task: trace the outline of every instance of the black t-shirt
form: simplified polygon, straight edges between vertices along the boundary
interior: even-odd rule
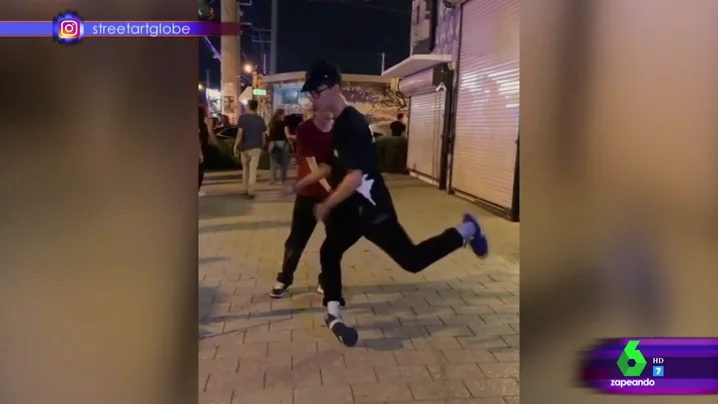
[[[405,132],[407,128],[405,124],[402,122],[397,120],[397,121],[392,122],[390,125],[390,129],[393,136],[400,136]]]
[[[287,128],[290,134],[296,134],[296,130],[299,125],[303,122],[303,116],[300,114],[291,114],[286,117],[284,121]]]
[[[287,138],[285,132],[286,123],[282,121],[273,124],[269,132],[269,141],[287,141]]]
[[[353,107],[348,106],[336,117],[333,128],[333,154],[328,161],[333,170],[330,180],[331,187],[336,188],[350,171],[358,170],[363,173],[362,183],[354,194],[343,203],[355,204],[362,216],[373,221],[378,215],[389,214],[395,214],[393,203],[388,189],[379,168],[377,151],[374,137],[364,116]]]

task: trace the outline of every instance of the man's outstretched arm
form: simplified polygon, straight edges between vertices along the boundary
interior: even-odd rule
[[[304,122],[298,126],[295,138],[297,150],[297,157],[305,159],[309,168],[311,173],[314,173],[320,170],[311,142],[308,141],[308,137],[305,131],[306,127]],[[329,193],[331,188],[325,176],[318,181]]]
[[[375,152],[373,145],[375,140],[365,121],[362,118],[361,122],[357,119],[353,124],[355,129],[351,133],[347,133],[349,143],[341,158],[346,162],[348,173],[325,201],[325,205],[330,209],[336,206],[351,196],[359,187],[362,183],[364,174],[371,171],[371,154]]]
[[[331,173],[331,166],[325,164],[318,165],[316,170],[311,171],[311,173],[298,182],[295,187],[297,191],[321,181],[327,178]]]
[[[306,157],[306,160],[311,172],[313,173],[319,170],[320,169],[315,157]],[[331,192],[331,187],[326,179],[326,175],[325,177],[319,180],[318,182],[324,187],[327,192]]]

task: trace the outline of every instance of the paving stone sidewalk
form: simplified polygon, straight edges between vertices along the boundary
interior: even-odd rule
[[[323,325],[321,299],[313,292],[318,272],[318,250],[325,232],[318,227],[300,263],[295,286],[287,298],[273,301],[268,295],[282,259],[284,242],[289,230],[292,200],[279,195],[277,186],[269,187],[266,173],[261,174],[257,198],[251,202],[241,199],[238,173],[217,173],[207,176],[206,196],[200,198],[199,247],[199,372],[200,404],[314,404],[324,402],[336,404],[519,404],[519,225],[500,219],[459,198],[451,196],[408,176],[390,176],[389,182],[403,225],[416,241],[456,224],[466,210],[478,215],[490,239],[493,255],[482,262],[463,249],[417,275],[405,273],[376,247],[363,240],[345,255],[343,266],[348,321],[357,324],[361,342],[354,348],[343,347]]]

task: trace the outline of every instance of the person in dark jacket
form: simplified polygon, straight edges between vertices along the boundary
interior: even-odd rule
[[[269,125],[268,138],[269,144],[268,149],[270,157],[270,184],[274,184],[278,179],[282,183],[286,182],[289,164],[290,154],[290,146],[289,142],[291,135],[285,121],[285,111],[281,108],[276,110],[271,119]]]
[[[407,125],[403,123],[404,113],[400,113],[396,115],[396,120],[394,121],[390,124],[390,128],[392,136],[400,136],[404,135],[407,129]]]
[[[214,145],[215,147],[219,147],[219,142],[214,131],[212,118],[209,117],[204,107],[200,106],[198,108],[198,124],[199,146],[198,186],[198,195],[203,197],[204,193],[201,189],[205,173],[205,165],[204,160],[210,144]]]

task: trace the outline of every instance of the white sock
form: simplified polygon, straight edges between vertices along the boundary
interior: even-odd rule
[[[457,230],[464,240],[471,240],[476,234],[478,230],[477,226],[470,222],[466,222],[456,226],[456,230]]]
[[[335,301],[331,301],[327,303],[327,312],[333,316],[341,319],[342,317],[341,307],[339,302]]]
[[[285,287],[285,284],[281,282],[276,282],[275,287],[277,289]]]

